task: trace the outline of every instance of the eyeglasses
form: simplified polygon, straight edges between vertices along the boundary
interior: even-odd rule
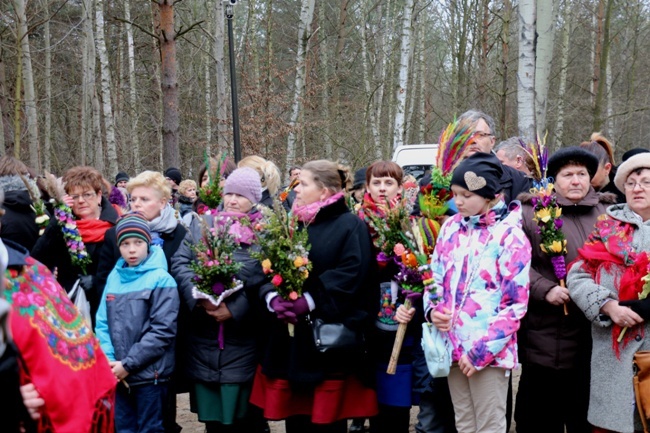
[[[83,198],[84,201],[88,201],[95,197],[97,193],[93,192],[88,192],[80,195],[72,195],[70,196],[73,201],[78,202],[80,198]]]
[[[478,138],[480,138],[493,137],[494,135],[490,133],[484,132],[475,132],[474,135]]]
[[[635,182],[631,181],[624,184],[624,188],[627,190],[634,190],[637,185],[642,189],[645,190],[649,190],[650,188],[650,180],[641,180],[643,181]]]

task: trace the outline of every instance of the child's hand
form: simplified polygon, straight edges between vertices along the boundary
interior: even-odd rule
[[[109,363],[113,373],[118,381],[120,381],[126,378],[129,374],[124,368],[121,361],[114,361]]]
[[[233,317],[232,314],[223,301],[216,309],[212,310],[206,310],[207,314],[215,318],[216,321],[221,322],[225,321]]]
[[[416,308],[411,308],[407,310],[404,305],[400,305],[397,309],[395,316],[395,320],[399,323],[408,324],[413,318],[416,312]]]
[[[460,368],[462,373],[466,375],[469,379],[473,374],[477,372],[477,368],[473,366],[469,360],[468,356],[465,354],[459,359],[458,363],[459,367]]]
[[[446,308],[443,308],[443,312],[441,312],[434,310],[431,311],[431,319],[434,325],[441,331],[446,332],[450,331],[451,327],[451,319],[452,319],[450,310]]]
[[[35,420],[40,419],[40,409],[45,403],[36,389],[33,383],[29,383],[20,387],[20,391],[23,399],[23,402],[28,411],[31,418]]]

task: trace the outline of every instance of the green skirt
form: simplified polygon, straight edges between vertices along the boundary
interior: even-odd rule
[[[237,420],[242,419],[246,416],[252,387],[252,384],[247,383],[241,384],[217,384],[195,383],[190,392],[190,408],[193,413],[197,413],[199,421],[204,423],[217,421],[225,425],[231,425]]]

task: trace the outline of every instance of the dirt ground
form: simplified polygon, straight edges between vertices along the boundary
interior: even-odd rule
[[[178,411],[177,414],[177,421],[183,428],[182,433],[204,433],[204,425],[198,422],[196,414],[192,413],[189,409],[189,394],[180,394],[177,398]],[[271,433],[285,433],[284,425],[284,421],[279,421],[275,422],[270,422]],[[411,410],[411,420],[409,432],[415,432],[414,427],[417,421],[416,417],[418,412],[418,407],[414,406]],[[513,379],[513,396],[516,395],[520,373],[520,369],[514,372]],[[510,429],[510,433],[515,433],[515,428],[514,421],[513,421]]]

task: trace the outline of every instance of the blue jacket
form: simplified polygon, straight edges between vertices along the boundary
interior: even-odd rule
[[[152,245],[148,257],[136,267],[127,267],[123,258],[119,259],[114,269],[109,275],[97,315],[96,333],[102,348],[110,361],[121,361],[125,369],[130,373],[125,380],[132,385],[168,380],[174,370],[174,346],[177,329],[177,319],[180,302],[176,282],[167,272],[166,260],[163,251],[158,247]]]

